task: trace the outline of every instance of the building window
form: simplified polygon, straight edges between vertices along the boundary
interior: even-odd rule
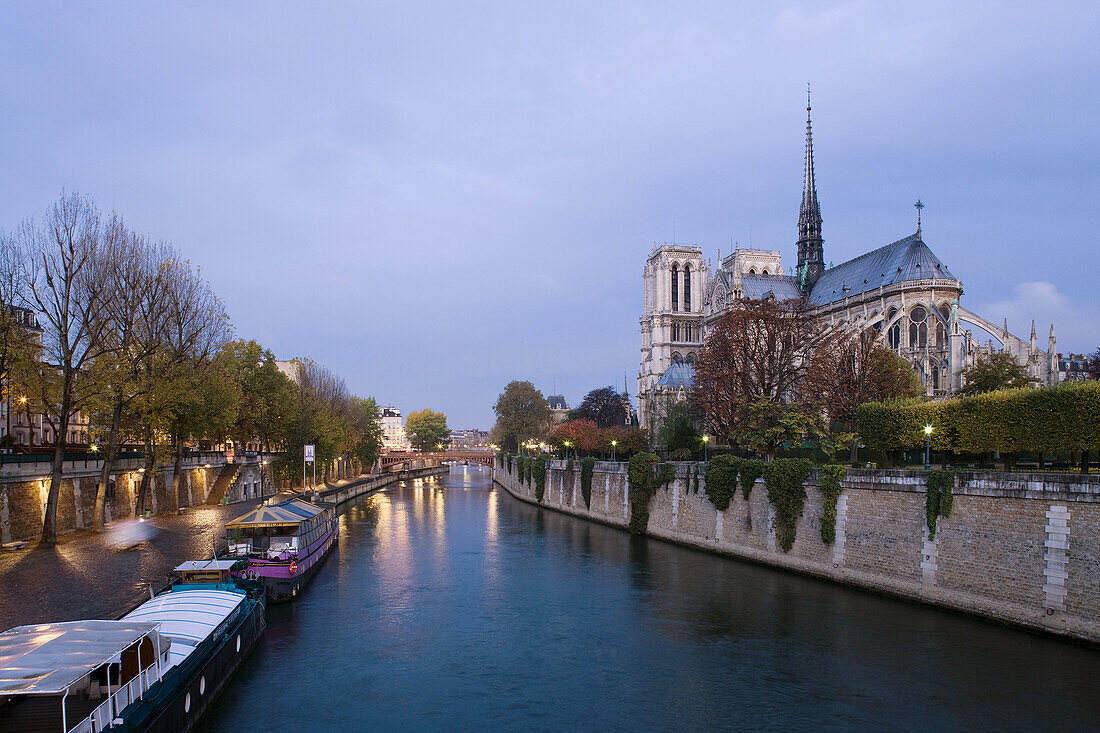
[[[919,348],[923,348],[927,347],[928,328],[927,323],[927,311],[921,306],[916,306],[910,314],[909,343],[910,347]]]
[[[900,347],[900,335],[901,334],[900,323],[896,322],[888,329],[887,338],[889,347],[895,349]]]
[[[672,323],[671,336],[672,341],[679,341],[679,323]]]
[[[685,265],[683,276],[684,282],[684,312],[691,312],[691,280],[690,282],[691,271],[690,264]]]
[[[679,287],[678,278],[679,273],[677,265],[673,265],[671,272],[671,307],[674,312],[678,310],[678,285]]]

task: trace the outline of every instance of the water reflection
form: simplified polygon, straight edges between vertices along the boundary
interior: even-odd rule
[[[339,548],[296,604],[271,608],[267,636],[206,724],[211,731],[246,728],[315,730],[540,728],[641,729],[897,728],[906,729],[1095,727],[1100,711],[1090,682],[1100,673],[1100,654],[1039,636],[642,538],[518,502],[489,484],[487,469],[455,468],[446,479],[399,486],[344,507]]]

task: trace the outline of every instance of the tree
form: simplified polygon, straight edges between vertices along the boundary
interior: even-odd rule
[[[41,371],[38,394],[44,415],[53,421],[57,437],[43,523],[42,542],[55,543],[57,538],[56,516],[66,442],[71,419],[97,390],[87,379],[87,368],[106,350],[103,335],[109,323],[100,312],[107,292],[106,275],[110,267],[101,255],[104,232],[99,216],[92,204],[79,195],[63,195],[47,212],[41,225],[26,224],[21,230],[24,237],[22,244],[31,262],[24,282],[27,303],[41,314],[43,355],[50,368]],[[112,223],[108,230],[118,231]]]
[[[649,438],[645,431],[637,427],[621,425],[623,426],[613,426],[602,431],[604,451],[609,451],[613,449],[619,459],[625,459],[637,453],[649,451]],[[616,446],[611,446],[612,441],[616,442]]]
[[[766,460],[774,460],[778,448],[783,442],[800,443],[806,442],[829,451],[836,447],[820,412],[808,405],[779,403],[760,396],[744,410],[744,417],[733,430],[732,437],[737,444],[751,449],[764,456]]]
[[[686,402],[675,402],[669,406],[664,419],[659,430],[659,441],[670,454],[674,453],[678,456],[690,456],[702,448],[702,435],[696,427],[697,418],[693,413],[690,403]]]
[[[1093,354],[1088,357],[1087,368],[1088,379],[1100,380],[1100,347]]]
[[[8,401],[6,433],[7,440],[11,441],[12,391],[17,381],[14,376],[23,366],[27,360],[37,358],[37,348],[31,335],[31,327],[25,320],[25,312],[21,308],[26,301],[25,286],[26,282],[24,253],[17,238],[0,231],[0,383],[5,391],[0,397]]]
[[[492,440],[506,450],[516,451],[521,442],[535,438],[544,438],[547,434],[551,413],[548,402],[542,394],[530,381],[512,381],[507,385],[494,404],[497,420],[493,429]]]
[[[354,448],[354,453],[362,468],[368,469],[375,464],[381,453],[383,433],[377,402],[373,397],[354,397],[351,402],[352,412],[352,419],[358,429],[359,438]]]
[[[907,362],[895,353],[876,344],[877,335],[870,329],[858,334],[836,338],[819,349],[807,371],[806,385],[801,392],[815,394],[827,410],[830,420],[852,431],[851,461],[857,460],[857,442],[854,438],[856,411],[861,404],[889,399],[915,397],[922,393],[921,383]]]
[[[590,420],[601,428],[607,428],[618,425],[625,425],[627,414],[622,395],[616,392],[612,386],[591,390],[583,399],[581,404],[576,410],[575,419],[583,419]]]
[[[961,371],[964,385],[958,393],[963,396],[980,394],[1006,388],[1016,388],[1032,386],[1033,382],[1026,369],[1010,354],[1003,350],[979,356],[972,365]]]
[[[604,446],[604,437],[596,423],[590,420],[582,419],[576,419],[567,421],[555,427],[551,432],[550,438],[553,444],[560,447],[564,447],[587,453],[601,451]],[[568,442],[568,447],[564,444]]]
[[[406,419],[406,429],[410,442],[415,449],[421,451],[435,451],[440,446],[446,447],[450,442],[450,431],[447,426],[445,413],[435,412],[430,409],[426,408],[424,410],[411,412]]]
[[[236,443],[245,444],[252,440],[258,441],[260,451],[267,451],[286,442],[292,405],[294,388],[292,383],[277,367],[273,353],[253,340],[238,340],[228,343],[222,350],[229,362],[242,391],[238,413],[230,434]]]
[[[736,441],[736,435],[747,436],[751,421],[762,416],[761,401],[779,404],[818,399],[817,395],[802,390],[806,373],[818,352],[826,353],[830,336],[822,333],[805,299],[783,301],[742,299],[718,320],[708,336],[695,364],[695,383],[691,397],[704,415],[708,426],[723,440]]]

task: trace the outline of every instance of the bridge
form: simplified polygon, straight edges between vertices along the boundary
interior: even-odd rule
[[[446,451],[410,453],[388,453],[383,455],[380,460],[383,470],[401,470],[407,468],[415,467],[415,462],[427,460],[435,460],[441,462],[458,462],[475,463],[492,467],[496,455],[495,451],[479,450],[444,450]]]

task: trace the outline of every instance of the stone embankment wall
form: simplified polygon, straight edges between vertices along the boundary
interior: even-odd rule
[[[813,474],[806,486],[807,497],[793,547],[786,554],[776,544],[773,512],[764,481],[758,480],[746,501],[739,487],[729,508],[719,513],[705,494],[702,463],[679,463],[676,480],[651,500],[648,535],[663,539],[1019,625],[1100,644],[1100,476],[1057,474],[960,473],[950,517],[939,517],[934,540],[929,540],[925,514],[926,485],[924,471],[848,470],[838,499],[835,543],[824,545],[819,532],[824,502]],[[582,499],[579,460],[570,472],[563,461],[553,461],[548,476],[542,506],[623,528],[629,523],[629,485],[625,463],[596,463],[589,508]],[[517,498],[536,504],[534,487],[498,465],[494,469],[494,481]],[[693,478],[698,471],[698,493]]]
[[[0,542],[34,541],[40,538],[50,482],[51,461],[5,463],[0,471]],[[181,468],[180,498],[177,504],[170,495],[174,472],[172,465],[162,466],[151,475],[148,508],[153,514],[203,504],[223,471],[232,469],[221,454],[196,454],[187,458]],[[58,534],[92,527],[96,494],[102,462],[93,460],[65,461],[58,499]],[[136,516],[143,461],[139,459],[124,459],[116,462],[105,508],[106,522]],[[275,489],[265,484],[265,489],[270,493]]]
[[[395,472],[363,477],[333,488],[323,490],[319,492],[320,499],[324,501],[339,504],[403,480],[446,474],[449,470],[448,466],[437,465],[422,467],[402,472]]]

